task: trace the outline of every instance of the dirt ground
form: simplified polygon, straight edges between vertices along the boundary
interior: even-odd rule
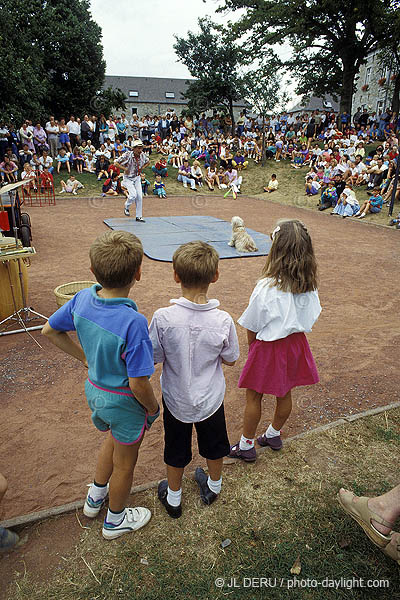
[[[400,285],[395,269],[399,257],[400,239],[397,231],[261,200],[241,197],[237,200],[194,196],[169,198],[162,201],[153,197],[145,199],[144,216],[204,214],[230,220],[234,214],[242,215],[248,227],[269,233],[278,217],[297,217],[305,222],[313,238],[320,270],[320,294],[323,311],[309,339],[320,372],[321,384],[296,390],[293,415],[284,430],[286,437],[342,416],[399,400],[397,360],[400,343],[400,326],[396,317]],[[42,350],[25,334],[1,337],[0,387],[3,429],[0,469],[8,479],[9,489],[0,510],[0,520],[81,499],[86,492],[86,484],[92,480],[96,455],[103,435],[93,427],[83,393],[85,370],[79,363],[63,354],[34,331],[33,336],[42,344]],[[29,269],[29,299],[31,307],[48,316],[56,309],[54,288],[62,283],[93,278],[89,270],[88,250],[93,239],[105,229],[103,218],[121,216],[123,199],[91,199],[57,197],[57,206],[29,209],[33,230],[33,243],[37,252]],[[224,309],[236,320],[244,309],[264,262],[264,257],[221,260],[219,281],[210,288],[210,296],[219,298]],[[172,278],[171,264],[152,261],[145,257],[142,280],[132,289],[132,296],[149,321],[157,307],[168,305],[169,299],[179,295],[179,290]],[[224,367],[227,382],[226,413],[231,443],[236,442],[240,433],[245,394],[235,386],[246,358],[245,332],[238,326],[241,356],[234,368]],[[159,478],[164,475],[162,425],[159,419],[144,440],[138,462],[134,483],[139,484]],[[260,431],[268,425],[273,409],[272,397],[266,397]],[[158,366],[152,380],[158,397],[160,368]],[[195,450],[193,468],[204,463]]]

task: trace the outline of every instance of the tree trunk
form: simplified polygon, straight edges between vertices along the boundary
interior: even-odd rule
[[[356,71],[355,73],[354,57],[349,56],[347,57],[342,57],[343,65],[342,87],[341,92],[340,104],[339,113],[341,114],[346,111],[351,117],[352,105],[352,98],[353,94],[354,82]]]
[[[229,100],[229,111],[232,122],[232,135],[234,135],[235,129],[235,123],[233,111],[233,102],[231,98]]]
[[[262,150],[261,165],[264,166],[265,162],[265,117],[263,114],[263,121],[262,140]]]
[[[398,73],[395,80],[394,87],[393,95],[391,103],[391,107],[392,111],[398,115],[399,115],[400,101],[400,74]]]

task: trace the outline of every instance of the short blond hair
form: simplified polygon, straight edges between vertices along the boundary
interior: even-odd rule
[[[182,245],[176,250],[173,256],[173,267],[179,278],[184,286],[190,288],[210,284],[216,274],[218,266],[219,256],[218,252],[210,245],[202,241],[193,241]]]
[[[143,248],[140,239],[133,234],[123,231],[107,231],[98,237],[93,243],[89,252],[92,270],[98,282],[105,288],[111,289],[118,288],[123,288],[131,284],[142,262],[143,256]]]

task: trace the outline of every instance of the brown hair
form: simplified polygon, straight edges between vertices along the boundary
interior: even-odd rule
[[[217,251],[210,245],[202,241],[194,241],[182,245],[176,250],[173,256],[173,267],[183,285],[187,288],[210,284],[217,271],[219,258]]]
[[[317,265],[311,239],[306,227],[301,221],[294,219],[282,219],[277,221],[278,230],[273,236],[273,242],[262,272],[262,278],[271,278],[274,286],[283,291],[297,294],[312,291],[317,288]]]
[[[98,282],[105,288],[111,289],[125,287],[132,283],[134,277],[142,262],[143,256],[143,249],[141,241],[134,234],[123,231],[107,231],[98,237],[93,243],[89,252],[92,270]]]

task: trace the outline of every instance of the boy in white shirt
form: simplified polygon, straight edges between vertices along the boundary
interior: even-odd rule
[[[216,499],[221,490],[223,457],[229,453],[229,445],[226,428],[223,402],[225,391],[225,381],[221,364],[234,365],[239,356],[239,347],[234,323],[230,315],[218,309],[218,300],[208,300],[207,293],[210,284],[218,280],[218,254],[214,248],[202,241],[185,243],[177,249],[173,257],[174,280],[181,285],[182,297],[170,301],[174,306],[157,310],[154,314],[149,330],[154,352],[154,363],[163,363],[161,383],[163,397],[165,441],[164,460],[167,465],[167,480],[161,481],[158,488],[158,497],[169,515],[174,518],[181,517],[181,485],[184,469],[192,460],[191,448],[192,426],[195,425],[200,455],[206,459],[209,473],[208,479],[203,469],[196,468],[195,478],[199,486],[201,500],[208,505]]]

